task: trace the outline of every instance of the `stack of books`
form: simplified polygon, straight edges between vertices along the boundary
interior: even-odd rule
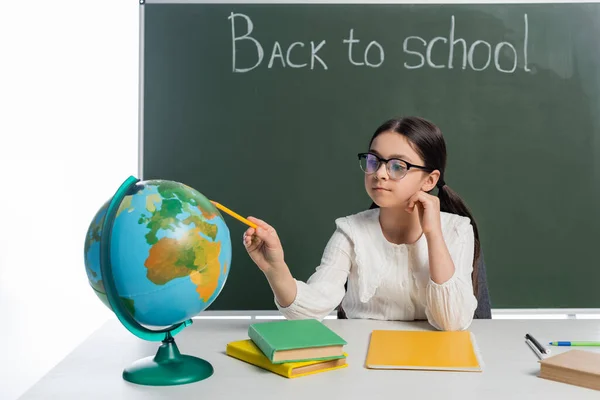
[[[304,319],[302,320],[281,320],[256,323],[249,326],[248,333],[249,339],[232,342],[227,344],[226,353],[230,356],[270,371],[287,378],[293,378],[347,367],[346,359],[347,355],[343,350],[347,342],[321,322],[314,319]]]
[[[547,379],[574,385],[597,390],[600,390],[600,354],[592,352],[580,350],[571,350],[566,352],[546,358],[540,362],[540,377]]]

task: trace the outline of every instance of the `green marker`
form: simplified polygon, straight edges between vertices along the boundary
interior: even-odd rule
[[[590,341],[556,341],[554,342],[550,342],[549,344],[553,346],[600,346],[600,342]]]

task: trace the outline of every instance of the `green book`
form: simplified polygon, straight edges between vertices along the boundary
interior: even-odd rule
[[[248,336],[271,362],[275,364],[315,360],[326,360],[344,358],[343,346],[348,343],[317,319],[302,319],[300,320],[278,320],[252,324],[248,329]]]

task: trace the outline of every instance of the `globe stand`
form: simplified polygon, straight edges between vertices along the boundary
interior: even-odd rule
[[[112,268],[110,246],[115,216],[123,200],[128,193],[136,190],[135,186],[139,179],[130,176],[121,186],[112,198],[107,210],[104,220],[100,243],[100,263],[101,273],[104,280],[106,293],[110,306],[121,323],[132,333],[142,339],[150,341],[163,341],[154,357],[146,357],[135,362],[123,371],[123,379],[133,383],[145,385],[160,386],[185,384],[199,381],[210,377],[214,371],[212,366],[208,361],[192,356],[181,354],[173,337],[183,329],[193,323],[191,319],[160,330],[151,330],[138,323],[127,309],[118,295],[112,272]]]
[[[187,355],[181,355],[173,338],[169,333],[166,338],[162,343],[154,357],[146,357],[135,362],[123,371],[123,378],[128,381],[136,384],[160,386],[186,384],[202,380],[211,376],[214,371],[212,365],[203,359]]]

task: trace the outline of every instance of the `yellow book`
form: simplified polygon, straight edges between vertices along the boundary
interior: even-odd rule
[[[348,354],[344,353],[344,358],[340,358],[331,360],[326,360],[295,362],[290,362],[278,364],[273,364],[254,343],[251,339],[228,343],[226,349],[226,354],[230,356],[246,362],[288,378],[294,378],[308,375],[347,367],[346,358]]]
[[[376,330],[372,332],[368,350],[366,364],[367,368],[380,369],[404,369],[427,370],[458,371],[481,372],[483,367],[481,359],[474,340],[474,336],[468,331],[412,331],[390,330]]]

